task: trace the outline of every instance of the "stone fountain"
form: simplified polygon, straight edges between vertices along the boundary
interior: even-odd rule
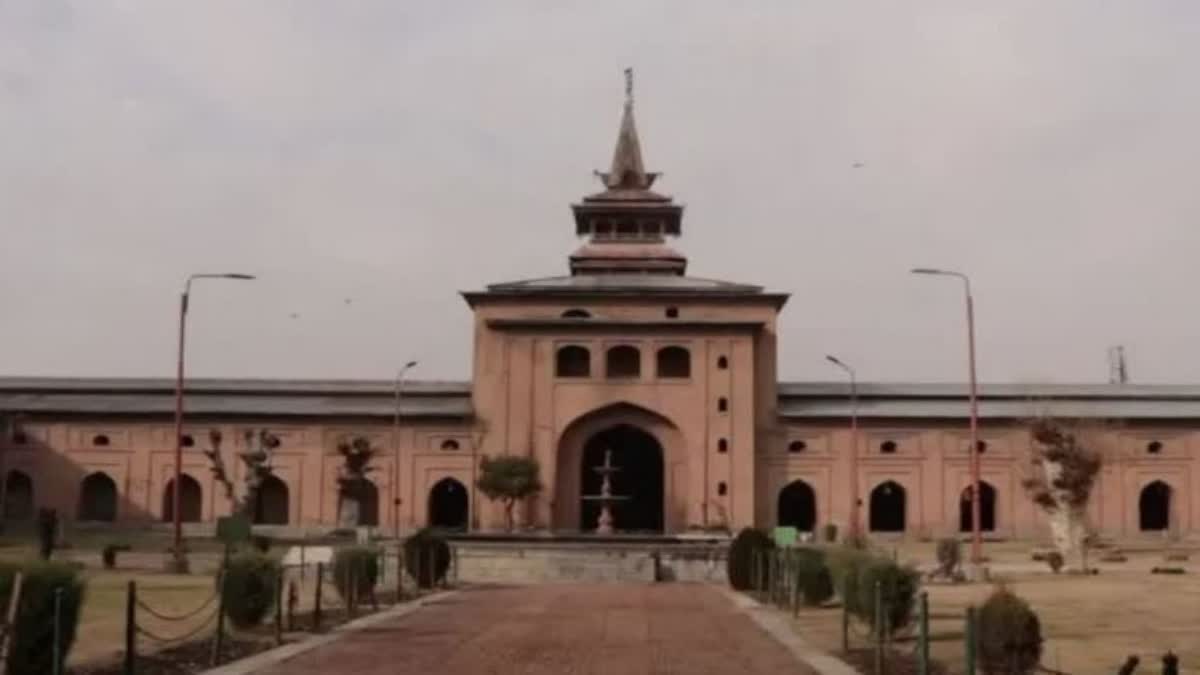
[[[605,535],[614,533],[611,508],[614,503],[630,499],[630,497],[613,495],[611,485],[611,475],[621,469],[612,465],[611,460],[611,449],[606,449],[605,452],[603,465],[591,468],[603,478],[599,495],[587,495],[582,498],[589,501],[599,502],[600,512],[595,533]]]

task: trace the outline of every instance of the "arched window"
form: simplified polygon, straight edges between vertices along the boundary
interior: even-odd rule
[[[1164,531],[1170,529],[1171,501],[1171,487],[1163,481],[1155,480],[1146,485],[1142,490],[1139,497],[1139,530],[1144,531]]]
[[[687,349],[677,346],[668,346],[657,350],[657,373],[659,378],[686,378],[690,376],[690,354]]]
[[[110,440],[108,436],[103,434],[99,434],[94,436],[92,440],[92,445],[101,447],[110,445]]]
[[[455,478],[444,478],[433,485],[430,490],[428,500],[428,523],[430,527],[457,530],[467,530],[469,508],[468,492],[465,486]]]
[[[718,439],[718,453],[726,453],[728,450],[728,441],[724,438]]]
[[[885,481],[872,490],[869,499],[869,526],[871,532],[904,532],[906,524],[906,491],[902,486],[893,481]]]
[[[460,445],[457,440],[451,439],[445,439],[441,444],[441,449],[447,451],[456,451],[460,449]]]
[[[727,487],[727,483],[724,481],[720,481],[717,486],[717,492],[718,496],[726,496],[728,488]]]
[[[30,476],[20,470],[11,470],[6,478],[5,493],[4,518],[8,520],[27,520],[33,517],[34,505],[33,484]]]
[[[289,521],[289,490],[285,482],[276,476],[270,475],[260,485],[254,507],[254,516],[253,520],[255,524],[276,525],[286,525]]]
[[[194,440],[193,436],[184,434],[181,438],[180,443],[181,447],[194,447]]]
[[[85,477],[81,483],[80,496],[78,506],[78,520],[85,521],[113,522],[116,518],[117,506],[117,488],[115,482],[106,474],[102,472],[96,472]]]
[[[556,373],[558,377],[588,377],[590,373],[590,353],[587,348],[576,345],[567,345],[558,349],[556,357]]]
[[[802,440],[796,440],[791,442],[788,446],[788,453],[798,453],[802,452],[806,450],[807,446],[806,442]]]
[[[809,484],[802,480],[795,480],[783,488],[778,495],[777,504],[777,522],[780,527],[793,527],[800,531],[807,532],[814,532],[816,521],[816,507],[815,492]]]
[[[564,311],[561,315],[562,318],[584,319],[591,318],[592,315],[586,310],[582,309],[575,308]]]
[[[728,412],[728,399],[725,397],[720,397],[718,400],[718,404],[717,406],[718,412]]]
[[[980,481],[980,530],[986,532],[994,532],[996,525],[996,491],[994,487],[985,481]],[[972,488],[969,484],[961,493],[960,506],[960,532],[973,532],[973,511]]]
[[[180,522],[199,522],[202,518],[202,488],[196,480],[187,474],[182,474],[180,482],[181,488],[179,497],[180,503]],[[174,481],[172,478],[164,488],[162,513],[164,522],[173,522],[174,506]]]
[[[611,378],[631,378],[640,376],[640,353],[637,348],[627,345],[619,345],[608,349],[606,356],[606,375]]]
[[[728,360],[726,356],[720,356],[717,360],[717,369],[723,370],[728,368]]]
[[[880,452],[884,454],[892,454],[896,453],[897,449],[897,443],[892,440],[888,440],[881,443],[880,448]]]
[[[1160,454],[1164,445],[1159,441],[1153,441],[1147,444],[1146,449],[1149,454]]]

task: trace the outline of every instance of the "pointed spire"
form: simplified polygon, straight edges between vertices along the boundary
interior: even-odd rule
[[[657,175],[645,171],[633,114],[633,68],[626,68],[624,72],[625,76],[625,92],[626,96],[623,113],[610,171],[600,174],[605,186],[611,189],[635,189],[644,190],[650,187]]]

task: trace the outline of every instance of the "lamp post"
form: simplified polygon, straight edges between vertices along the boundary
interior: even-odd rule
[[[400,483],[400,430],[401,402],[403,379],[407,372],[419,363],[415,360],[407,362],[397,373],[394,383],[394,410],[392,436],[394,459],[394,464],[392,480],[393,488],[393,523],[395,539],[399,542],[400,536],[400,507],[401,503],[399,481]]]
[[[833,355],[826,355],[826,360],[845,371],[849,375],[851,410],[850,420],[851,450],[849,458],[850,468],[850,493],[851,510],[849,528],[849,537],[856,538],[860,532],[860,507],[858,493],[857,456],[859,447],[858,430],[858,402],[856,374],[854,369]]]
[[[175,446],[174,476],[172,486],[173,547],[170,568],[177,572],[186,572],[188,567],[187,557],[182,545],[180,501],[180,485],[182,465],[183,390],[185,366],[185,345],[186,323],[191,286],[194,281],[204,279],[254,280],[256,276],[240,273],[202,273],[189,275],[180,299],[176,381],[175,388],[174,438]]]
[[[975,347],[974,312],[973,299],[969,277],[965,274],[959,272],[932,268],[914,268],[911,273],[954,277],[960,279],[964,285],[968,339],[969,380],[970,440],[969,448],[971,481],[972,544],[971,553],[972,562],[978,567],[983,562],[982,549],[980,487],[980,457],[978,439],[978,408]]]

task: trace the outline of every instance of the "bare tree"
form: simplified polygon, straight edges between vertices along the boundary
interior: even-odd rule
[[[1031,422],[1030,429],[1033,442],[1027,474],[1022,483],[1030,497],[1047,514],[1054,545],[1070,568],[1086,570],[1086,549],[1089,525],[1087,519],[1087,507],[1103,463],[1103,456],[1097,447],[1099,442],[1095,435],[1090,433],[1097,424],[1087,423],[1068,424],[1048,417],[1041,417]]]
[[[222,436],[218,430],[214,429],[209,432],[211,448],[203,452],[211,464],[210,469],[216,481],[222,484],[233,513],[241,513],[253,520],[259,491],[267,478],[272,475],[274,468],[272,462],[274,450],[280,445],[279,438],[265,429],[257,430],[247,429],[244,433],[247,448],[237,454],[246,467],[241,498],[237,496],[233,481],[226,468],[221,450]]]

